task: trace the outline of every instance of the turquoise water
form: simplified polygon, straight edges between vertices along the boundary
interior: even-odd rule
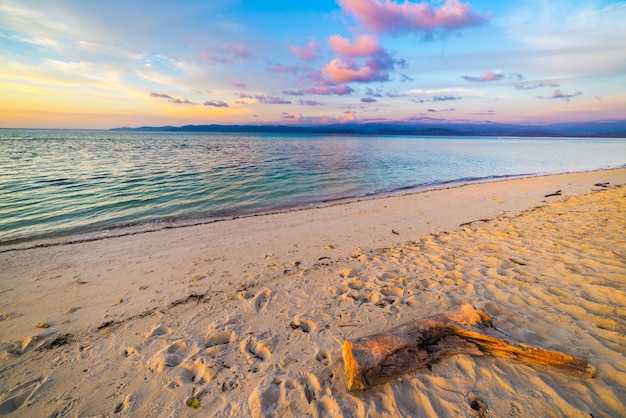
[[[90,131],[0,130],[0,245],[36,239],[51,239],[72,234],[119,234],[290,208],[301,207],[332,201],[427,187],[443,184],[523,175],[542,174],[621,167],[626,165],[626,139],[564,139],[361,136],[150,133]]]

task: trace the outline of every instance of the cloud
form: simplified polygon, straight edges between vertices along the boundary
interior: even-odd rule
[[[282,105],[289,104],[293,103],[291,101],[276,97],[268,96],[264,96],[258,95],[254,97],[260,102],[266,104],[275,104]]]
[[[284,119],[289,119],[297,121],[303,120],[304,118],[302,114],[298,112],[291,114],[284,112],[283,113],[281,117]]]
[[[166,94],[151,92],[149,96],[154,98],[158,98],[167,99],[168,101],[169,102],[177,104],[190,104],[194,105],[197,103],[192,102],[185,98],[186,99],[179,99]]]
[[[204,52],[203,52],[198,55],[201,60],[225,64],[232,64],[232,60],[224,58],[220,58],[208,53]]]
[[[151,92],[149,96],[151,97],[158,98],[173,99],[172,96],[165,94]]]
[[[481,14],[473,10],[471,6],[463,3],[458,0],[446,0],[444,4],[437,8],[425,2],[418,3],[409,1],[405,1],[401,4],[391,0],[337,0],[342,9],[356,17],[367,29],[379,33],[388,32],[392,33],[407,32],[414,32],[428,34],[441,30],[446,31],[481,25],[489,20],[491,14]]]
[[[202,104],[205,106],[219,107],[224,108],[229,107],[228,103],[227,103],[223,101],[207,101]]]
[[[286,104],[291,104],[291,101],[276,97],[263,95],[253,95],[241,93],[236,96],[242,99],[255,99],[261,103],[266,104],[279,104],[281,105]]]
[[[449,96],[435,96],[430,100],[433,102],[440,102],[447,101],[458,100],[462,99],[461,97]]]
[[[375,98],[371,97],[364,97],[359,100],[363,103],[374,103],[378,101]]]
[[[312,106],[319,106],[324,104],[315,100],[299,100],[299,104],[301,105]]]
[[[305,61],[311,61],[316,59],[318,52],[318,45],[315,40],[311,40],[308,45],[304,47],[294,46],[289,46],[290,51],[301,59]]]
[[[378,40],[370,35],[359,35],[352,41],[339,35],[333,35],[328,38],[328,42],[335,56],[319,70],[314,70],[300,66],[291,66],[275,65],[265,68],[269,72],[290,73],[298,76],[297,83],[301,88],[283,91],[284,94],[292,96],[315,95],[347,95],[355,92],[347,83],[358,82],[364,83],[379,81],[389,81],[391,72],[397,67],[406,67],[406,60],[396,59],[386,50],[380,46]],[[309,43],[310,49],[317,45]]]
[[[375,54],[380,48],[378,41],[373,37],[369,35],[359,35],[352,44],[349,39],[341,37],[340,35],[333,35],[329,37],[328,42],[335,52],[346,57],[363,57]]]
[[[291,96],[316,95],[345,95],[353,93],[354,91],[352,88],[345,84],[339,84],[337,85],[321,85],[313,87],[296,90],[286,90],[282,93]]]
[[[452,112],[457,110],[454,108],[438,109],[440,110],[430,108],[426,110],[428,111],[427,112],[433,113],[444,112]]]
[[[366,65],[359,67],[358,63],[344,60],[340,58],[336,58],[322,68],[322,73],[330,78],[334,82],[338,83],[355,82],[388,81],[389,77],[387,73],[383,71],[378,71],[374,66]]]
[[[497,81],[505,77],[505,75],[500,73],[494,73],[488,70],[487,70],[483,76],[475,77],[477,76],[467,76],[465,75],[460,77],[463,79],[470,82],[488,82]]]
[[[357,120],[357,115],[355,111],[351,110],[346,110],[344,113],[345,116],[341,118],[341,123],[351,121]]]
[[[416,103],[437,102],[444,102],[448,101],[461,100],[462,98],[463,97],[455,96],[434,96],[429,98],[415,99],[411,99],[412,101]]]
[[[405,66],[406,62],[403,60],[397,60],[392,57],[390,53],[380,46],[377,40],[373,37],[369,35],[360,35],[352,44],[349,40],[338,35],[332,35],[328,41],[334,51],[338,56],[332,60],[322,68],[321,73],[335,83],[388,81],[390,72],[395,70],[396,65]]]
[[[440,89],[432,89],[428,90],[416,89],[412,89],[405,93],[397,93],[392,97],[407,97],[405,96],[414,97],[412,101],[417,103],[436,102],[444,102],[464,99],[467,98],[483,98],[487,97],[482,92],[478,92],[472,89],[462,88],[442,88]]]
[[[560,87],[560,85],[556,83],[548,82],[544,82],[540,83],[527,85],[520,84],[516,85],[514,85],[514,88],[520,90],[530,90],[543,87],[554,87],[552,88]]]
[[[379,98],[383,97],[381,89],[374,90],[370,88],[367,88],[365,93],[367,96]]]
[[[271,72],[289,74],[295,74],[299,72],[299,68],[295,66],[288,66],[278,64],[276,65],[267,66],[265,71]]]
[[[307,94],[302,90],[283,90],[283,94],[290,96],[303,96]]]
[[[208,52],[203,52],[198,55],[200,59],[213,62],[227,64],[231,64],[233,63],[232,59],[248,60],[253,58],[247,46],[240,44],[232,44],[219,47],[212,47],[208,48]]]
[[[582,95],[582,93],[581,92],[577,92],[573,94],[568,94],[564,93],[559,89],[558,89],[553,92],[553,95],[549,98],[552,99],[562,99],[568,102],[569,102],[571,98]]]
[[[239,88],[243,88],[247,87],[246,83],[242,82],[234,82],[233,85],[234,86]]]
[[[270,96],[264,95],[253,95],[244,93],[240,93],[235,96],[241,99],[254,99],[261,103],[266,104],[277,104],[281,105],[286,104],[290,104],[293,102],[277,97]]]

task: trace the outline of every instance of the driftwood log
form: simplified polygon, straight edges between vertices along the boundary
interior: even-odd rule
[[[580,376],[590,378],[596,374],[596,368],[585,360],[565,354],[498,338],[485,334],[493,325],[488,314],[466,303],[450,311],[401,325],[382,333],[344,342],[343,347],[344,369],[349,390],[359,389],[363,390],[396,377],[409,371],[427,366],[445,356],[457,354],[484,355],[515,359],[534,366],[549,366]],[[469,328],[478,328],[482,333]]]

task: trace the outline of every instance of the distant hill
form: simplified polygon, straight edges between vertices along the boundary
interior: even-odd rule
[[[111,129],[113,131],[172,132],[203,132],[226,133],[283,133],[306,134],[390,135],[431,136],[504,136],[527,137],[587,137],[610,138],[626,138],[626,120],[614,120],[587,122],[577,122],[534,125],[490,123],[457,123],[446,123],[438,121],[429,120],[421,123],[407,122],[385,123],[361,123],[298,126],[294,125],[221,125],[217,124],[205,125],[168,126],[154,127],[149,126],[134,128],[123,127]]]

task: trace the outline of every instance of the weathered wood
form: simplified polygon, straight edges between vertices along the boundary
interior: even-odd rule
[[[453,310],[401,325],[385,332],[345,342],[343,348],[344,369],[349,390],[368,388],[391,379],[412,370],[427,366],[445,356],[457,354],[484,355],[515,359],[534,366],[549,366],[583,377],[593,377],[596,372],[595,367],[585,360],[565,354],[494,337],[484,332],[494,328],[488,314],[466,303]],[[469,328],[478,328],[482,333]]]

